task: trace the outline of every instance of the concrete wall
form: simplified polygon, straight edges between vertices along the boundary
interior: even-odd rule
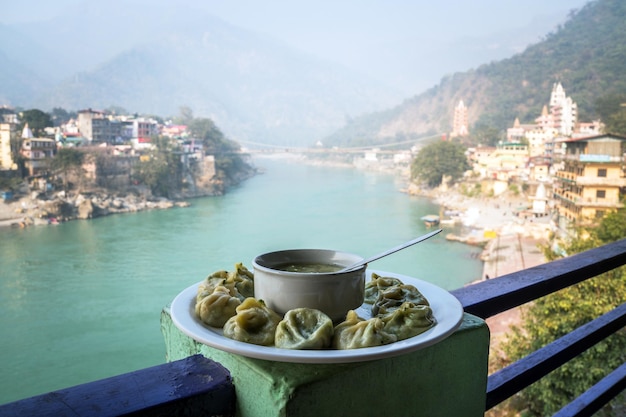
[[[255,416],[274,417],[354,416],[469,417],[484,416],[486,393],[489,331],[484,321],[465,313],[461,327],[448,338],[432,346],[399,356],[357,363],[337,364],[304,364],[277,362],[243,357],[198,343],[178,330],[172,321],[166,307],[162,312],[161,326],[165,341],[168,362],[199,353],[223,365],[232,374],[237,396],[237,415],[243,417]]]

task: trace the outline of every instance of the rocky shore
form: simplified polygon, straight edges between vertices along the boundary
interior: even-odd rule
[[[49,225],[74,220],[86,220],[113,214],[179,207],[186,207],[191,204],[186,200],[200,197],[215,196],[223,195],[227,190],[260,173],[258,169],[252,165],[248,166],[226,178],[214,178],[194,181],[194,186],[186,190],[179,190],[173,198],[154,197],[147,187],[140,185],[127,186],[124,191],[114,191],[93,186],[82,192],[48,191],[46,192],[27,190],[27,186],[13,198],[7,201],[0,200],[0,227],[26,227],[36,225]]]
[[[62,191],[50,195],[33,192],[28,196],[24,196],[10,201],[0,202],[0,227],[26,227],[36,225],[49,225],[74,220],[85,220],[112,214],[134,212],[158,209],[167,209],[175,207],[185,207],[190,204],[186,201],[173,201],[163,198],[150,198],[138,192],[117,194],[101,191],[67,195]]]

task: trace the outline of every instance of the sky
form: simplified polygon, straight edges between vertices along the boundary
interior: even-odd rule
[[[590,0],[443,0],[435,1],[413,0],[326,0],[304,1],[272,0],[133,0],[149,7],[185,3],[204,10],[232,24],[252,31],[266,34],[302,51],[378,79],[384,78],[393,83],[413,89],[423,89],[433,85],[447,72],[468,70],[488,60],[503,59],[523,50],[530,43],[534,43],[565,20],[570,10],[580,8]],[[0,0],[0,23],[31,22],[57,16],[87,0]],[[441,55],[445,48],[447,56]]]

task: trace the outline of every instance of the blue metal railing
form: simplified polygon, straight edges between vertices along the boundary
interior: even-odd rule
[[[484,319],[534,300],[569,286],[599,275],[626,264],[626,239],[564,258],[456,290],[452,292],[463,304],[465,311],[476,315]],[[486,409],[488,410],[523,389],[600,341],[626,326],[626,302],[606,314],[590,322],[526,357],[490,375],[488,379]],[[612,377],[591,388],[573,403],[586,404],[575,411],[570,404],[567,416],[590,416],[626,388],[626,367],[622,366],[611,373]]]

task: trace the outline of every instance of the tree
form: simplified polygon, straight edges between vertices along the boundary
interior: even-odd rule
[[[32,109],[30,110],[26,110],[20,113],[21,124],[19,128],[23,128],[26,122],[35,137],[44,137],[44,128],[53,126],[53,122],[50,114],[44,112],[38,109]]]
[[[605,132],[615,134],[626,135],[626,94],[613,94],[600,97],[596,102],[596,112],[600,117],[605,126],[604,128]]]
[[[204,148],[206,154],[218,155],[239,150],[239,145],[233,141],[227,139],[221,131],[210,118],[198,118],[191,121],[188,126],[191,134],[202,141]]]
[[[123,107],[116,105],[110,105],[109,107],[105,109],[106,112],[112,114],[116,115],[120,115],[129,114],[129,112]]]
[[[159,136],[151,139],[152,143],[155,147],[152,153],[145,159],[140,160],[135,167],[134,174],[135,179],[149,187],[154,195],[170,198],[179,190],[182,188],[182,163],[174,145],[169,138]]]
[[[10,177],[0,176],[0,190],[3,190],[18,191],[23,184],[23,179],[18,177]]]
[[[58,107],[54,107],[51,112],[51,118],[55,126],[60,126],[68,122],[72,118],[77,118],[77,112],[69,112],[65,109]]]
[[[64,191],[67,192],[69,183],[69,175],[72,173],[76,174],[79,178],[82,176],[82,165],[84,160],[85,154],[81,151],[75,148],[61,148],[52,160],[51,163],[51,168],[55,171],[59,172],[63,174],[63,179]]]
[[[193,120],[189,126],[192,135],[202,140],[205,154],[210,154],[215,156],[217,175],[219,177],[234,181],[236,176],[242,172],[250,168],[246,162],[237,153],[240,149],[239,144],[225,137],[225,136],[212,120],[207,118],[199,118]]]
[[[175,117],[174,119],[177,124],[181,124],[186,125],[190,124],[193,120],[194,119],[193,112],[191,108],[187,106],[181,106],[179,109],[179,116]]]
[[[611,242],[619,240],[626,236],[626,210],[622,209],[606,214],[603,218],[601,222],[595,231],[595,234],[601,242]]]
[[[537,300],[524,310],[522,328],[513,328],[513,333],[504,346],[504,350],[511,361],[515,361],[620,305],[626,298],[626,267],[621,267]],[[626,361],[626,330],[622,329],[548,375],[526,389],[520,395],[524,406],[533,416],[551,415]],[[564,245],[565,252],[569,254],[580,252],[626,237],[626,210],[621,210],[605,216],[597,228],[590,230],[579,230],[576,237]],[[624,407],[624,400],[618,397],[598,415],[607,416],[622,415],[619,410],[615,415],[610,409],[614,407]],[[553,260],[559,257],[550,247],[543,247],[548,260]]]
[[[502,138],[502,132],[498,129],[492,126],[482,123],[477,123],[472,129],[470,133],[470,138],[473,144],[479,144],[485,146],[495,146]]]
[[[443,176],[449,176],[453,181],[461,177],[465,171],[471,168],[465,154],[465,148],[459,143],[448,141],[439,141],[430,144],[421,149],[418,154],[414,159],[411,166],[411,177],[426,182],[429,187],[435,187],[442,183]]]

